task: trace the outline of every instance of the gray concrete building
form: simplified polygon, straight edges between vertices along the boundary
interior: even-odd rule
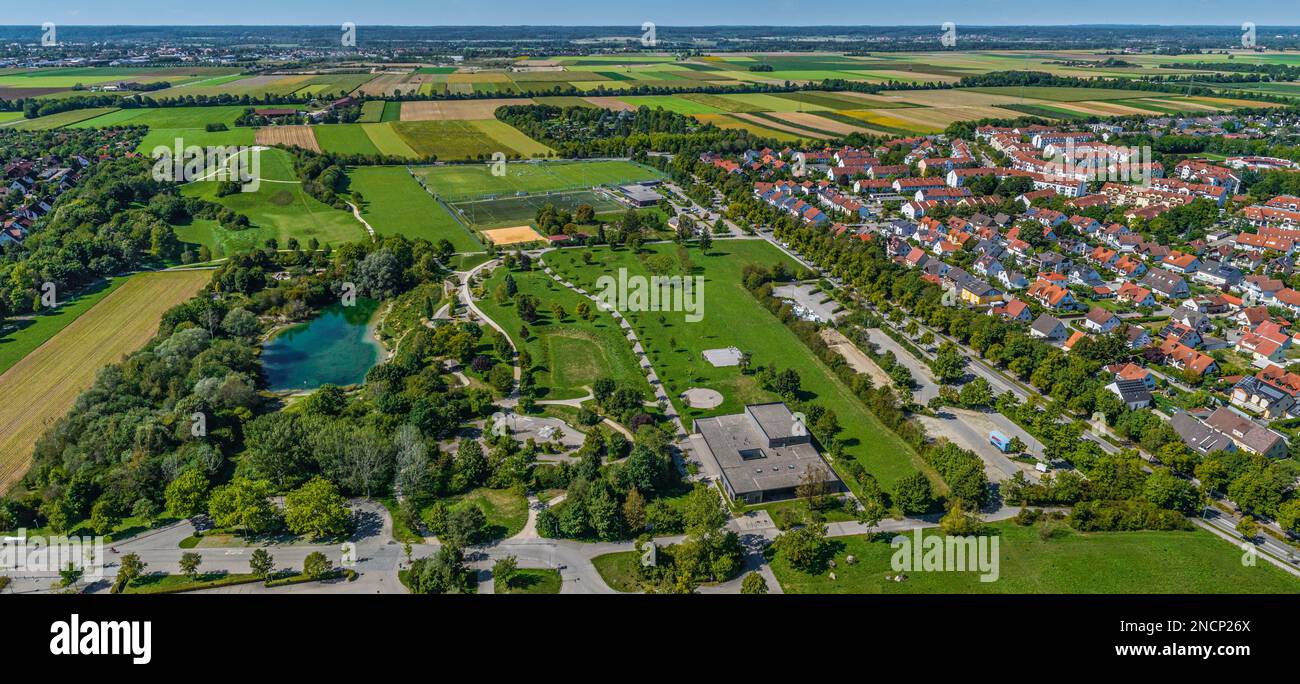
[[[713,460],[728,496],[749,504],[793,498],[797,487],[809,476],[820,479],[832,493],[845,491],[844,484],[818,452],[804,426],[784,403],[747,405],[743,413],[694,420],[693,431],[702,436],[701,458]]]

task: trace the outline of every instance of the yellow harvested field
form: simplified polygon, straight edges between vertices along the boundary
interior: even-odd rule
[[[191,298],[210,281],[213,271],[207,270],[143,273],[136,275],[0,376],[0,491],[7,490],[22,477],[30,465],[33,449],[38,439],[70,409],[78,395],[90,387],[100,369],[143,347],[156,334],[162,313]]]
[[[977,120],[983,118],[1008,118],[1008,111],[991,106],[979,106],[955,107],[920,107],[884,109],[877,112],[882,118],[896,119],[901,124],[886,124],[882,121],[875,122],[921,132],[940,132],[952,123],[959,121]]]
[[[312,127],[304,125],[287,125],[283,126],[270,126],[257,129],[255,141],[259,145],[277,145],[294,146],[319,153],[321,150],[314,134]]]
[[[783,124],[773,120],[763,118],[754,114],[746,113],[732,113],[730,116],[768,128],[779,130],[794,134],[804,138],[819,139],[830,139],[832,136],[811,131],[789,124]]]
[[[453,73],[448,76],[448,83],[466,83],[470,84],[479,83],[511,83],[510,79],[505,73],[499,72],[480,72],[478,73]]]
[[[545,238],[530,226],[517,226],[483,231],[484,235],[495,245],[506,245],[539,241]]]
[[[865,98],[881,100],[898,104],[935,108],[969,107],[988,106],[1021,102],[1020,98],[996,94],[992,94],[963,90],[944,89],[946,90],[925,90],[905,91],[897,95],[856,95]]]
[[[803,112],[784,112],[772,115],[797,126],[809,127],[819,130],[845,135],[857,132],[867,132],[868,128],[850,125],[843,122],[826,118],[813,113]]]
[[[1119,101],[1083,101],[1085,102],[1053,103],[1054,106],[1085,114],[1107,116],[1142,114],[1159,114],[1157,110],[1140,108],[1142,103],[1135,101],[1132,106],[1123,104]],[[1206,110],[1213,110],[1209,107],[1205,107]]]
[[[450,120],[470,120],[493,119],[495,110],[502,105],[530,105],[535,103],[529,98],[495,98],[487,99],[407,102],[402,104],[401,121]]]

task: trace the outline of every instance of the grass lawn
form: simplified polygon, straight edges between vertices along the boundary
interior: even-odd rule
[[[751,354],[754,367],[772,364],[799,372],[802,383],[802,399],[818,403],[836,412],[846,452],[878,479],[883,488],[890,491],[897,480],[917,470],[929,470],[905,443],[880,423],[836,376],[787,328],[746,291],[740,281],[742,267],[748,263],[771,265],[783,262],[796,271],[800,267],[765,241],[749,240],[716,240],[707,256],[694,247],[689,251],[695,274],[704,276],[704,303],[701,321],[688,324],[683,312],[626,312],[686,425],[695,417],[738,413],[748,404],[779,400],[758,385],[755,374],[742,374],[737,367],[714,367],[701,356],[704,350],[734,346]],[[649,275],[645,265],[630,250],[594,249],[595,263],[587,266],[581,262],[581,250],[563,250],[546,255],[546,261],[552,268],[591,292],[598,277],[626,268],[629,275]],[[707,387],[723,393],[724,403],[712,411],[686,408],[678,395],[692,387]],[[659,244],[648,246],[647,252],[674,255],[675,245]]]
[[[489,195],[505,195],[523,192],[532,193],[587,188],[598,185],[621,184],[664,178],[657,170],[628,161],[594,161],[586,162],[507,163],[505,176],[493,176],[490,164],[428,167],[415,168],[415,173],[423,176],[427,185],[440,196],[452,201],[465,198]]]
[[[458,252],[478,252],[484,249],[477,239],[420,186],[403,167],[357,167],[348,172],[352,189],[361,193],[363,200],[361,211],[367,222],[381,235],[399,234],[414,238],[424,238],[436,243],[441,239],[448,239]]]
[[[80,393],[88,388],[101,368],[142,347],[155,335],[161,315],[170,308],[190,298],[211,280],[212,271],[176,271],[137,274],[74,320],[38,348],[25,356],[0,376],[0,491],[4,491],[25,473],[36,441],[54,421],[66,413]]]
[[[1295,593],[1300,590],[1300,580],[1261,560],[1256,567],[1242,566],[1240,550],[1205,531],[1081,533],[1063,527],[1048,542],[1041,539],[1037,527],[1021,527],[1007,521],[989,526],[999,536],[999,580],[981,583],[976,572],[911,572],[903,583],[885,580],[892,572],[890,560],[895,551],[887,536],[834,538],[837,580],[832,581],[826,573],[814,576],[792,569],[779,555],[771,565],[786,593]],[[851,565],[844,560],[851,553],[858,561]]]
[[[595,303],[564,287],[539,270],[510,272],[520,292],[535,295],[542,303],[537,322],[528,325],[531,334],[527,342],[518,338],[522,323],[513,300],[499,305],[493,296],[497,286],[504,282],[508,270],[499,266],[486,281],[486,296],[477,303],[491,318],[501,324],[518,347],[528,350],[535,367],[542,369],[535,377],[540,390],[538,399],[567,399],[585,396],[588,388],[600,377],[610,377],[620,384],[639,390],[646,398],[650,398],[649,386],[622,331],[610,314],[598,311]],[[577,304],[587,301],[595,317],[591,322],[580,319],[575,313]],[[551,303],[559,303],[565,310],[565,320],[556,321],[550,309]]]
[[[385,507],[392,518],[393,524],[393,539],[399,543],[408,542],[414,544],[423,543],[424,538],[418,531],[410,529],[410,527],[401,521],[397,515],[398,503],[394,498],[388,497],[376,499]]]
[[[484,540],[492,540],[512,537],[522,530],[528,519],[528,503],[525,497],[515,491],[478,488],[463,494],[441,500],[450,511],[476,503],[483,512],[487,520],[483,534]]]
[[[283,150],[269,149],[261,154],[261,182],[256,192],[241,192],[217,198],[218,183],[207,181],[190,183],[181,190],[185,195],[205,198],[223,205],[238,213],[247,215],[254,226],[240,233],[254,233],[250,240],[252,245],[259,247],[268,239],[275,238],[282,247],[290,237],[296,237],[304,247],[310,238],[315,237],[323,244],[335,245],[365,239],[366,231],[350,212],[333,209],[303,192],[293,171],[291,156]]]
[[[511,583],[508,587],[498,580],[494,584],[495,594],[559,594],[563,578],[558,570],[546,569],[520,568],[512,579]]]
[[[193,578],[183,575],[155,573],[142,576],[131,581],[124,589],[122,593],[129,594],[151,594],[174,593],[264,581],[259,577],[250,573],[201,573]]]
[[[624,551],[596,556],[590,560],[603,580],[613,589],[620,592],[640,592],[640,583],[638,577],[638,569],[640,561],[640,554],[635,551]]]
[[[7,321],[14,326],[0,334],[0,373],[6,371],[29,353],[44,343],[100,301],[127,282],[128,278],[116,278],[62,302],[54,310],[44,310],[27,318]]]

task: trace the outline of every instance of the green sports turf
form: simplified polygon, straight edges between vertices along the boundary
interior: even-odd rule
[[[490,164],[476,164],[417,168],[416,172],[424,177],[430,188],[446,199],[453,200],[491,195],[503,195],[521,192],[542,192],[586,188],[599,185],[622,184],[663,178],[662,174],[654,169],[627,161],[596,161],[592,162],[536,162],[507,164],[505,175],[493,176]]]

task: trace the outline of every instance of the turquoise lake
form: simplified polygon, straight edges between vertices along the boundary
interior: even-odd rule
[[[269,389],[274,391],[315,389],[325,384],[344,386],[363,383],[368,370],[379,362],[382,348],[373,335],[373,324],[379,302],[360,298],[354,306],[333,305],[325,309],[312,321],[283,330],[264,345],[261,358]]]

